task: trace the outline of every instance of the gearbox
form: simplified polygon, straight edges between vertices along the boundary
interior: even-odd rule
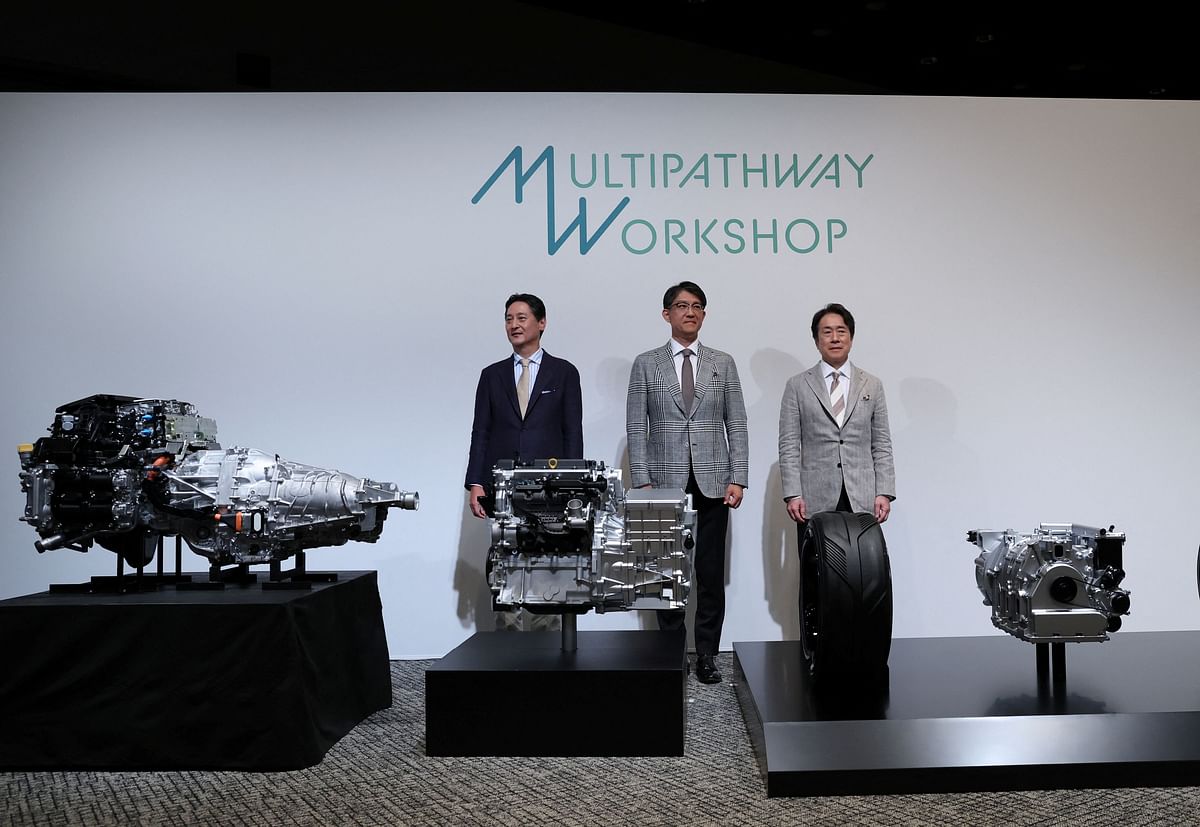
[[[534,613],[581,614],[589,610],[678,609],[686,606],[691,581],[696,513],[683,490],[651,489],[623,490],[620,469],[609,469],[595,460],[549,460],[519,465],[503,460],[494,469],[490,546],[487,565],[489,584],[497,610],[521,607]]]
[[[216,424],[185,401],[96,395],[58,407],[49,435],[19,447],[21,488],[27,499],[22,520],[33,526],[41,539],[34,544],[39,553],[63,547],[85,552],[95,543],[122,556],[131,566],[140,567],[152,561],[161,535],[176,534],[214,565],[267,563],[283,560],[305,549],[343,544],[349,540],[374,542],[381,534],[388,508],[417,509],[419,494],[400,491],[397,486],[291,461],[253,448],[223,447],[216,441]]]
[[[1042,523],[1036,531],[1025,535],[1012,531],[969,530],[967,540],[982,549],[975,561],[976,580],[986,605],[991,606],[994,626],[1018,638],[1035,643],[1108,640],[1108,634],[1117,631],[1130,608],[1130,592],[1118,587],[1124,578],[1122,555],[1125,535],[1113,530],[1066,523]]]

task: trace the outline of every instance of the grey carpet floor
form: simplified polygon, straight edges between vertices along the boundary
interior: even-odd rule
[[[1200,823],[1200,787],[768,799],[735,697],[732,654],[718,658],[727,683],[703,687],[690,680],[686,755],[667,758],[428,758],[424,753],[423,673],[430,661],[393,661],[393,706],[370,717],[332,748],[320,764],[306,770],[276,773],[204,772],[56,772],[0,773],[0,825],[342,825],[583,825],[854,824],[1094,825],[1098,827]],[[546,698],[546,716],[535,725],[582,739],[607,737],[608,726],[574,720],[566,698]],[[496,730],[530,723],[508,720],[502,699],[481,697],[478,703],[495,705]]]

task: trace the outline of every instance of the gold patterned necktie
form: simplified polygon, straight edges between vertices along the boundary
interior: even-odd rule
[[[830,390],[830,395],[831,409],[839,428],[843,425],[845,406],[845,398],[844,393],[839,381],[840,371],[835,371],[832,375],[832,382]]]
[[[528,407],[529,397],[529,364],[530,360],[527,358],[520,358],[521,370],[517,383],[516,389],[519,407],[522,418],[524,418]]]
[[[685,348],[680,352],[683,358],[681,376],[681,389],[685,412],[690,415],[694,400],[694,373],[692,364],[690,358],[694,352],[689,348]]]

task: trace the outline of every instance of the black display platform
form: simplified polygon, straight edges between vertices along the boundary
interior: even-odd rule
[[[1038,681],[1034,646],[1007,636],[895,640],[891,651],[889,682],[883,691],[826,695],[815,690],[802,661],[799,641],[734,643],[739,699],[770,796],[1192,785],[1200,783],[1200,632],[1125,633],[1104,643],[1066,644],[1066,682]]]
[[[0,601],[0,767],[7,769],[206,769],[281,770],[310,766],[368,714],[391,705],[390,671],[376,572],[340,572],[338,582],[314,585],[312,591],[264,591],[260,586],[228,587],[221,591],[178,591],[173,588],[130,594],[38,594]]]
[[[478,632],[426,671],[426,754],[433,756],[644,756],[683,755],[686,725],[685,640],[683,631],[584,631],[577,634],[577,651],[562,653],[560,632]]]

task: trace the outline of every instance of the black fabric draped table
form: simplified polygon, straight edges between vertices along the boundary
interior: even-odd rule
[[[390,670],[376,572],[339,572],[336,582],[313,584],[312,590],[263,590],[259,585],[230,586],[218,591],[186,591],[168,587],[152,592],[120,594],[41,593],[0,601],[0,767],[11,769],[90,768],[283,770],[317,764],[329,748],[372,712],[391,706]]]

